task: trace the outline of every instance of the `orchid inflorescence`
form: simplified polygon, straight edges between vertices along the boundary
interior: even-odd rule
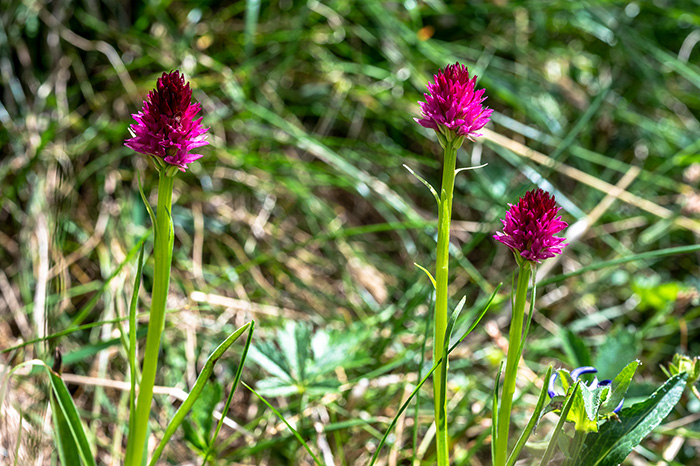
[[[427,85],[428,93],[424,94],[425,102],[419,102],[424,118],[413,118],[423,127],[435,130],[439,136],[449,134],[465,137],[472,141],[481,134],[476,133],[488,123],[493,110],[482,105],[486,99],[484,95],[485,89],[475,90],[477,76],[470,77],[466,66],[457,63],[449,66],[434,75],[434,82]]]
[[[131,115],[137,123],[130,125],[131,137],[124,142],[126,146],[140,153],[152,156],[158,165],[162,161],[184,172],[189,164],[201,158],[201,154],[191,153],[194,149],[207,145],[206,134],[208,129],[201,124],[202,118],[194,119],[201,108],[201,103],[192,103],[192,91],[189,84],[179,70],[164,74],[157,80],[155,89],[149,92],[148,97],[144,102],[141,112]]]
[[[545,259],[553,257],[562,252],[562,248],[566,246],[566,238],[555,236],[569,225],[558,215],[561,208],[556,205],[555,197],[538,188],[526,193],[515,205],[509,204],[510,209],[507,211],[505,220],[501,220],[503,224],[503,232],[498,232],[493,238],[511,248],[519,260],[523,259],[538,263]]]

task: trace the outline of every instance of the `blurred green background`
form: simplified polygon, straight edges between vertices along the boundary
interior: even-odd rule
[[[458,174],[454,206],[452,286],[454,302],[466,295],[469,309],[483,301],[500,281],[505,284],[484,323],[452,354],[449,390],[454,465],[490,465],[490,394],[505,344],[513,257],[492,239],[508,204],[536,185],[554,193],[570,226],[565,254],[540,268],[540,293],[514,413],[516,427],[526,423],[547,365],[571,368],[589,361],[607,378],[635,357],[643,362],[627,402],[648,394],[665,378],[659,368],[676,352],[699,354],[698,252],[638,259],[565,278],[561,276],[583,267],[672,247],[694,245],[700,232],[700,3],[696,1],[610,2],[606,1],[460,2],[427,1],[121,2],[114,0],[54,1],[0,1],[0,341],[5,349],[82,324],[88,328],[2,353],[5,368],[36,357],[50,361],[55,347],[63,354],[64,372],[102,464],[121,464],[129,395],[117,385],[129,372],[115,319],[125,315],[135,272],[134,248],[151,224],[138,192],[138,170],[153,204],[157,177],[142,156],[122,146],[132,117],[163,70],[181,69],[191,82],[210,134],[204,157],[176,180],[173,212],[176,232],[173,274],[159,385],[188,392],[209,353],[233,329],[254,318],[258,324],[243,380],[257,387],[295,426],[329,465],[365,465],[401,403],[430,365],[430,351],[422,358],[430,310],[431,284],[414,263],[433,269],[437,213],[431,194],[401,166],[406,164],[439,187],[441,151],[434,135],[414,122],[427,81],[439,68],[459,60],[478,76],[494,114],[485,135],[459,152],[458,167],[487,163],[485,168]],[[310,465],[308,455],[276,417],[241,386],[217,446],[216,464]],[[7,458],[56,460],[46,416],[48,390],[41,376],[19,375],[10,379],[0,419],[0,447]],[[665,453],[681,465],[699,464],[699,400],[686,396],[663,427],[640,446],[625,464],[657,464]],[[229,389],[239,356],[232,352],[218,368],[206,396],[162,457],[170,464],[197,464],[212,412]],[[411,407],[382,453],[381,465],[433,464],[430,388],[425,386],[416,415]],[[178,405],[177,396],[158,395],[152,427],[157,438]],[[146,263],[140,311],[147,312],[153,259]],[[547,415],[527,455],[534,457],[555,416]],[[466,312],[455,334],[466,330],[472,316]]]

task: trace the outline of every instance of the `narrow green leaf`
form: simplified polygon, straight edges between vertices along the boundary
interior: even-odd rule
[[[441,372],[441,380],[439,397],[440,405],[439,419],[435,420],[438,422],[438,426],[446,427],[446,391],[447,375],[449,360],[449,346],[452,333],[458,317],[465,305],[466,301],[466,296],[461,299],[449,318],[445,333],[442,363],[443,368]]]
[[[128,315],[124,317],[120,317],[92,322],[68,329],[63,330],[43,337],[25,341],[14,346],[1,350],[0,349],[0,354],[8,353],[27,346],[44,341],[48,341],[56,339],[60,337],[84,330],[102,326],[109,324],[115,324],[123,321],[128,320]],[[147,313],[143,313],[142,316],[147,316]],[[172,313],[176,311],[168,311]]]
[[[571,394],[568,398],[566,403],[563,408],[556,426],[555,427],[544,455],[540,463],[540,466],[547,466],[557,444],[558,438],[561,433],[569,412],[572,406],[577,394],[580,382],[580,380],[574,384]]]
[[[582,267],[574,271],[548,278],[539,282],[540,287],[550,284],[559,282],[588,272],[616,266],[626,263],[647,260],[651,260],[674,255],[687,254],[700,251],[700,243],[694,245],[675,247],[646,252],[632,255],[628,255],[607,261],[599,262]]]
[[[151,219],[155,234],[157,235],[158,224],[157,224],[155,215],[150,204],[147,199],[143,190],[142,184],[141,182],[140,171],[137,171],[137,176],[139,191],[140,195],[145,206],[148,212]]]
[[[424,272],[428,277],[433,285],[434,288],[436,288],[436,281],[433,277],[431,273],[425,268],[419,264],[418,263],[414,263],[414,265]]]
[[[210,440],[208,449],[202,464],[206,465],[209,458],[214,449],[215,443],[223,424],[224,418],[228,412],[236,389],[241,377],[243,368],[252,340],[253,333],[254,331],[255,321],[251,321],[246,341],[236,372],[233,384],[223,410],[222,415],[217,424],[215,431]]]
[[[427,381],[442,362],[443,358],[438,359],[428,372],[421,380],[401,407],[387,429],[375,451],[371,460],[368,466],[373,466],[378,458],[379,454],[389,435],[401,415],[426,381]],[[447,356],[472,332],[488,310],[498,292],[502,286],[502,283],[499,283],[475,320],[469,328],[449,349],[444,355]]]
[[[498,414],[499,398],[498,396],[500,383],[500,379],[503,369],[504,364],[502,360],[497,375],[492,396],[492,410],[491,443],[491,453],[492,459],[495,459],[497,449],[499,445],[497,431],[498,433]]]
[[[488,310],[493,302],[498,292],[502,286],[502,281],[495,288],[486,304],[484,306],[479,314],[467,331],[449,348],[448,354],[452,352],[476,327]]]
[[[207,360],[202,370],[197,378],[194,386],[183,403],[178,409],[165,430],[163,437],[154,452],[149,465],[154,466],[157,462],[163,450],[170,439],[191,409],[193,404],[199,396],[212,373],[216,362],[222,357],[225,352],[251,325],[251,323],[247,323],[228,336],[212,353]]]
[[[87,466],[97,466],[91,451],[85,432],[84,428],[80,420],[77,409],[65,384],[61,377],[44,364],[43,365],[49,375],[53,392],[55,396],[56,404],[61,413],[67,427],[73,439],[73,443],[78,453],[83,464]],[[67,441],[63,445],[71,443]],[[75,463],[66,463],[70,465]]]
[[[50,397],[50,402],[54,428],[55,443],[61,465],[76,465],[80,464],[80,456],[78,448],[67,422],[66,418],[56,399],[55,395],[52,390]],[[17,463],[18,457],[17,452],[15,458],[15,463]],[[19,432],[23,432],[20,427]],[[19,438],[17,441],[19,447]],[[22,418],[19,419],[21,424]]]
[[[620,422],[608,421],[603,424],[597,434],[589,434],[586,439],[583,450],[584,453],[576,464],[580,466],[612,466],[620,464],[630,453],[673,409],[679,401],[686,386],[687,373],[675,375],[646,400],[624,409],[619,414]]]
[[[608,413],[613,411],[623,399],[630,385],[632,379],[640,362],[639,360],[635,360],[627,365],[615,378],[612,383],[610,388],[610,392],[607,398],[602,405],[601,408],[602,413]]]
[[[413,170],[405,164],[402,166],[407,170],[417,179],[428,188],[433,195],[436,201],[439,209],[441,203],[440,198],[437,192],[430,183],[420,176]]]
[[[144,252],[144,243],[141,247],[137,264],[137,270],[133,287],[129,310],[129,334],[128,357],[130,376],[130,388],[129,399],[130,413],[134,413],[136,409],[136,395],[137,373],[138,368],[137,361],[137,321],[136,317],[138,304],[138,296],[141,282]],[[134,416],[129,416],[129,432],[133,432],[135,428],[134,424],[136,420]]]
[[[460,168],[455,170],[455,175],[459,174],[460,172],[465,171],[477,169],[482,168],[488,165],[488,163],[485,163],[477,166],[465,167]]]
[[[205,385],[192,407],[188,417],[182,424],[183,428],[189,425],[191,438],[195,440],[194,444],[203,452],[207,451],[210,445],[211,430],[214,418],[213,414],[217,404],[221,401],[222,395],[222,387],[220,383],[212,377]]]
[[[268,408],[272,410],[275,415],[287,426],[297,439],[312,457],[314,461],[317,466],[324,466],[313,452],[308,445],[301,436],[288,422],[281,414],[278,410],[277,410],[263,397],[259,394],[252,388],[244,382],[240,383],[249,390],[259,398]]]
[[[260,7],[260,0],[246,0],[245,26],[244,31],[244,50],[247,57],[250,57],[253,51],[254,47],[255,34],[257,29]]]
[[[513,466],[517,460],[520,453],[538,422],[538,421],[543,410],[547,394],[548,383],[552,373],[553,367],[551,364],[546,373],[541,391],[533,413],[527,425],[520,436],[516,444],[507,461],[506,466]],[[494,412],[493,418],[496,419],[496,413]]]

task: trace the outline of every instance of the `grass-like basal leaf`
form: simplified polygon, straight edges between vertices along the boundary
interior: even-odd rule
[[[244,382],[240,383],[249,390],[259,398],[290,430],[296,438],[311,456],[317,466],[324,466],[322,462],[319,459],[313,452],[305,440],[301,436],[296,429],[293,428],[280,412],[271,405],[263,396],[258,393],[251,387]]]
[[[162,438],[157,446],[148,465],[154,466],[158,461],[163,450],[172,436],[183,421],[185,417],[189,412],[213,372],[215,363],[222,357],[225,352],[251,325],[251,323],[247,323],[235,331],[224,340],[212,353],[207,360],[202,370],[197,378],[194,386],[185,400],[178,409],[166,428]]]
[[[56,399],[56,395],[52,391],[50,395],[50,402],[53,421],[55,442],[56,447],[61,464],[68,465],[78,465],[81,463],[79,451],[70,427],[64,413]],[[18,455],[16,453],[15,460],[15,464],[18,460]],[[18,438],[18,444],[20,443]]]
[[[255,325],[255,321],[251,321],[245,345],[238,365],[236,371],[235,377],[221,416],[218,422],[215,430],[209,442],[209,447],[204,458],[203,464],[206,465],[208,459],[213,452],[216,440],[223,425],[224,417],[228,412],[236,389],[241,377],[243,368],[251,343]]]
[[[503,369],[504,363],[502,360],[496,376],[493,392],[491,397],[492,401],[492,412],[491,435],[491,457],[495,458],[496,454],[496,450],[499,446],[498,437],[498,416],[499,396],[500,380]]]
[[[415,266],[421,270],[427,275],[431,282],[434,289],[436,286],[436,282],[434,278],[430,272],[425,268],[419,264],[418,263],[414,263]]]
[[[405,410],[423,385],[430,377],[437,368],[442,363],[443,358],[437,360],[428,372],[420,381],[404,403],[400,408],[390,424],[376,449],[368,466],[373,466],[378,458],[379,454],[389,435],[401,415]],[[488,310],[490,306],[501,287],[503,283],[499,283],[487,302],[482,309],[477,317],[466,332],[445,352],[445,358],[471,333],[481,320]]]
[[[541,391],[533,413],[528,423],[518,439],[517,443],[508,458],[506,466],[513,466],[517,460],[520,453],[537,424],[543,410],[547,394],[548,382],[552,374],[553,366],[550,365],[546,373]],[[496,419],[496,414],[493,415],[494,419]]]
[[[547,466],[551,458],[558,443],[558,438],[562,431],[570,410],[576,398],[578,389],[581,382],[577,381],[573,386],[570,394],[562,410],[558,421],[553,431],[545,453],[541,459],[540,466]]]
[[[84,428],[73,400],[62,378],[43,361],[39,360],[31,360],[15,366],[9,373],[8,377],[12,376],[16,371],[25,366],[37,366],[43,368],[48,374],[53,396],[51,402],[52,406],[61,412],[53,418],[56,423],[57,434],[61,443],[59,447],[63,452],[66,461],[75,461],[76,457],[80,459],[80,463],[86,466],[97,466],[91,450]],[[69,434],[72,440],[68,439]]]
[[[138,368],[137,359],[138,361],[137,350],[137,319],[136,317],[138,305],[138,297],[141,281],[144,251],[144,245],[142,244],[137,264],[137,270],[132,293],[129,310],[129,333],[128,356],[130,376],[130,385],[129,402],[130,412],[134,412],[136,408],[136,389]],[[129,421],[129,431],[133,432],[135,417],[130,416]]]

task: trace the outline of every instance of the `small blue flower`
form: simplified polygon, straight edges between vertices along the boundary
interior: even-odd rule
[[[581,375],[588,374],[594,374],[598,372],[593,366],[582,366],[571,371],[570,373],[571,377],[574,382],[578,381]],[[555,383],[559,375],[555,372],[550,378],[548,385],[548,394],[552,399],[556,396],[561,396],[555,390]],[[588,388],[593,389],[600,387],[610,386],[613,380],[607,379],[598,382],[597,377],[589,384],[585,384]],[[614,413],[618,413],[622,407],[624,402],[624,398],[613,411]]]

